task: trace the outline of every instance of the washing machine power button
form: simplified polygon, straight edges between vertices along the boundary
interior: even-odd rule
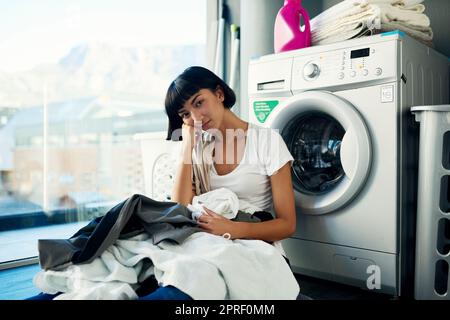
[[[318,77],[320,73],[320,69],[318,65],[314,63],[307,63],[303,69],[303,73],[304,77],[306,80],[310,80],[314,79]]]

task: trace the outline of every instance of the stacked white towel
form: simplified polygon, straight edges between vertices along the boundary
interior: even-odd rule
[[[344,0],[315,17],[311,22],[312,44],[317,45],[332,43],[374,34],[376,33],[394,30],[400,30],[428,45],[432,46],[433,33],[428,16],[424,13],[425,7],[422,0]]]

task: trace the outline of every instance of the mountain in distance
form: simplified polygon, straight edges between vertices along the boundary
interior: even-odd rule
[[[204,45],[160,46],[135,48],[117,47],[102,43],[89,43],[74,47],[54,65],[41,65],[29,71],[17,73],[10,73],[0,72],[0,107],[19,108],[40,105],[44,102],[44,92],[47,92],[45,100],[49,103],[63,101],[89,96],[106,96],[137,100],[160,100],[162,106],[165,93],[171,81],[189,65],[205,65],[205,49]]]

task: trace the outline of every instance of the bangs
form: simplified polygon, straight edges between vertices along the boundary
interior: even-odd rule
[[[192,82],[186,81],[182,79],[177,79],[172,82],[168,89],[165,102],[165,106],[166,112],[168,116],[178,116],[179,118],[178,112],[191,97],[202,89],[198,86],[194,85]]]
[[[186,102],[195,94],[202,89],[198,86],[197,86],[191,82],[181,79],[175,79],[170,85],[167,92],[165,100],[165,110],[169,120],[168,129],[166,140],[178,141],[182,140],[181,136],[173,137],[173,132],[178,129],[182,128],[183,121],[178,113],[183,107]]]

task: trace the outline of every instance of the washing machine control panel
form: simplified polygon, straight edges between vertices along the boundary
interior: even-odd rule
[[[321,87],[326,87],[343,85],[347,84],[371,81],[377,81],[387,78],[395,78],[397,75],[397,62],[396,55],[397,45],[393,41],[386,42],[374,43],[367,46],[354,47],[336,50],[331,50],[311,55],[299,56],[293,58],[292,91],[298,90],[317,89]]]

